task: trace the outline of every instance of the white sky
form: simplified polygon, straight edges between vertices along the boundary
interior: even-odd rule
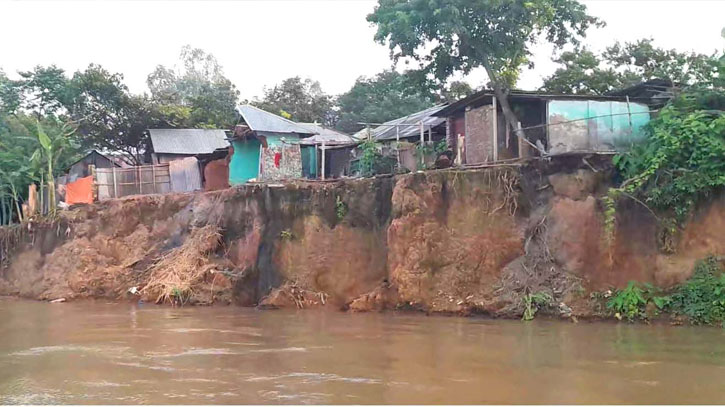
[[[264,85],[270,86],[292,76],[310,77],[321,82],[323,90],[334,95],[350,89],[358,75],[370,76],[390,66],[388,48],[373,42],[374,29],[364,19],[377,2],[368,0],[288,1],[52,1],[0,1],[0,67],[11,77],[18,70],[27,70],[36,65],[55,64],[70,72],[84,68],[91,62],[99,63],[111,71],[124,74],[126,83],[133,92],[146,92],[145,79],[157,64],[175,65],[181,47],[186,44],[201,48],[215,55],[224,68],[226,74],[239,88],[242,99],[261,95]],[[709,53],[725,48],[721,32],[725,24],[725,0],[698,1],[694,0],[588,0],[589,13],[607,21],[607,28],[590,32],[587,41],[594,49],[600,49],[616,40],[626,41],[652,36],[658,46]],[[535,53],[536,69],[524,73],[518,85],[523,89],[534,89],[554,68],[550,49],[542,48]],[[475,86],[483,84],[486,76],[475,72],[466,79]]]

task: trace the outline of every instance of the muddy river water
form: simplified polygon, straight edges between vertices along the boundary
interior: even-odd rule
[[[725,330],[717,328],[653,326],[601,323],[571,323],[552,321],[523,322],[386,313],[356,314],[313,311],[263,311],[235,307],[203,308],[177,308],[97,302],[53,304],[0,298],[0,404],[31,403],[175,403],[346,403],[354,404],[387,403],[725,403]]]

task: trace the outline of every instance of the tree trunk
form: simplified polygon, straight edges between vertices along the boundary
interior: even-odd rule
[[[5,205],[5,200],[4,198],[0,198],[0,225],[4,225],[6,224]]]
[[[526,138],[524,130],[519,128],[518,123],[520,122],[510,106],[507,93],[504,90],[497,76],[486,61],[483,65],[491,81],[496,99],[497,99],[501,107],[507,126],[511,128],[516,136],[533,147],[543,155],[546,153]]]

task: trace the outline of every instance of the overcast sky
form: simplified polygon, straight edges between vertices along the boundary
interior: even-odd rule
[[[295,75],[319,80],[326,93],[337,94],[347,91],[359,75],[370,76],[390,66],[388,48],[373,42],[374,29],[366,21],[365,16],[373,10],[376,1],[361,0],[295,1],[78,1],[0,1],[0,68],[13,77],[17,70],[27,70],[36,65],[55,64],[70,72],[85,68],[91,61],[123,75],[132,92],[146,92],[145,78],[159,64],[174,66],[182,45],[189,44],[212,53],[222,65],[227,76],[238,86],[243,99],[261,95],[263,88]],[[607,28],[590,31],[587,41],[594,49],[600,49],[616,40],[626,41],[652,36],[658,46],[709,53],[725,48],[721,32],[725,24],[725,1],[667,0],[632,1],[622,0],[585,0],[590,13],[607,21]],[[541,78],[553,72],[551,49],[541,48],[535,53],[536,68],[523,74],[518,87],[531,90],[541,84]],[[465,79],[475,86],[485,83],[485,76],[478,72]]]

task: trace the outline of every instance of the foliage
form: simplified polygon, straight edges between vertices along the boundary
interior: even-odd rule
[[[721,262],[713,257],[709,257],[696,264],[693,276],[676,290],[664,305],[670,311],[687,316],[693,324],[709,324],[722,323],[725,319],[725,274]]]
[[[524,311],[522,319],[526,321],[533,320],[535,316],[539,309],[544,307],[549,306],[553,303],[553,299],[550,294],[543,292],[539,292],[535,293],[531,293],[524,295],[523,299]]]
[[[474,68],[483,68],[487,74],[508,126],[521,138],[523,132],[514,125],[519,121],[508,103],[508,91],[516,83],[522,66],[532,67],[532,45],[546,41],[559,49],[567,44],[577,44],[590,26],[600,24],[599,20],[587,14],[585,6],[576,0],[380,0],[374,11],[366,19],[377,26],[375,40],[388,45],[394,62],[405,59],[406,63],[418,62],[418,77],[423,82],[430,80],[444,82],[455,73],[469,74]]]
[[[357,161],[355,170],[359,172],[362,177],[369,177],[378,174],[388,174],[393,173],[396,165],[395,160],[382,154],[382,146],[373,140],[365,140],[359,147],[362,153],[360,157]]]
[[[290,240],[293,238],[293,234],[289,229],[285,229],[280,232],[280,238],[284,240]]]
[[[604,52],[597,54],[585,47],[561,53],[554,61],[562,66],[555,71],[553,75],[545,79],[542,89],[546,91],[560,93],[600,94],[634,85],[641,82],[656,78],[669,79],[681,85],[712,86],[718,78],[719,60],[716,55],[708,55],[691,52],[680,52],[674,49],[667,50],[653,46],[653,39],[641,39],[637,41],[622,44],[618,42],[606,48]]]
[[[620,189],[624,193],[641,198],[647,205],[655,209],[673,214],[675,220],[682,223],[697,203],[725,187],[725,115],[722,111],[725,107],[725,92],[709,90],[683,94],[660,111],[659,115],[648,123],[648,137],[642,145],[636,146],[627,154],[615,157],[615,163],[626,179]]]
[[[332,109],[333,105],[333,98],[323,92],[319,82],[311,79],[302,79],[298,76],[284,80],[271,88],[265,88],[263,98],[252,103],[262,109],[298,122],[316,122],[333,127],[335,120],[335,113]]]
[[[343,202],[340,196],[336,196],[336,215],[338,220],[342,220],[346,215],[348,210],[347,203]]]
[[[192,48],[188,45],[182,48],[180,55],[180,67],[170,68],[160,65],[147,77],[147,84],[151,92],[152,100],[161,106],[170,105],[187,107],[189,111],[188,121],[184,123],[186,127],[206,127],[227,128],[235,125],[238,117],[236,110],[239,93],[234,84],[224,76],[223,69],[214,56],[198,48]]]
[[[624,317],[631,321],[638,319],[646,319],[645,308],[648,302],[645,291],[635,281],[630,281],[625,289],[616,291],[607,304],[608,309],[615,312],[618,318]]]
[[[365,77],[358,78],[352,88],[338,98],[337,103],[339,107],[339,119],[335,127],[340,131],[353,133],[364,128],[359,122],[381,123],[423,110],[435,104],[436,96],[413,81],[409,75],[399,73],[393,70],[386,70],[371,78]]]

